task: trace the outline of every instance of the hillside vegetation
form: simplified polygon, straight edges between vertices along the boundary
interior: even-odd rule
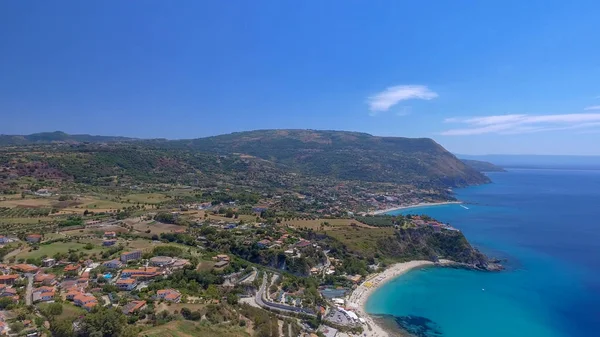
[[[6,146],[0,150],[0,160],[5,163],[16,160],[21,161],[25,176],[50,175],[83,183],[103,185],[116,181],[123,182],[191,183],[220,181],[234,183],[242,181],[245,185],[270,184],[277,186],[293,186],[302,177],[313,182],[320,177],[337,180],[403,184],[427,188],[444,188],[486,183],[488,178],[462,162],[431,139],[417,139],[393,137],[377,137],[362,133],[334,131],[292,130],[261,130],[188,140],[132,140],[127,138],[80,135],[71,136],[60,132],[38,134],[26,136],[0,136],[0,143]]]
[[[504,172],[507,171],[503,168],[492,163],[484,161],[474,160],[465,159],[461,159],[462,162],[474,169],[480,172]]]
[[[333,131],[297,130],[259,130],[190,140],[171,141],[162,144],[173,147],[184,147],[201,151],[223,154],[232,153],[243,153],[262,158],[285,166],[293,170],[306,174],[326,176],[344,180],[356,180],[413,184],[424,186],[444,186],[455,187],[489,182],[487,178],[462,162],[434,141],[426,138],[377,137],[365,133]]]

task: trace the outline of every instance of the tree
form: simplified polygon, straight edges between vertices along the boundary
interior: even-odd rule
[[[9,309],[10,311],[10,308],[14,307],[14,301],[9,297],[3,297],[1,298],[0,299],[0,309]]]
[[[82,336],[106,337],[117,336],[122,336],[122,333],[127,326],[126,323],[126,317],[120,312],[112,308],[108,308],[102,307],[86,315],[83,321],[82,327],[79,334]]]
[[[10,327],[13,332],[17,333],[21,332],[24,328],[24,324],[22,322],[18,321],[12,323]]]
[[[43,314],[47,316],[56,316],[61,315],[63,311],[63,307],[61,303],[50,303],[45,306],[40,308]]]
[[[50,321],[50,330],[53,337],[74,337],[74,333],[73,329],[72,322],[68,320],[60,320],[54,319]]]

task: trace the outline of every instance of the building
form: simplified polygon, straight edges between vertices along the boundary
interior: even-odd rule
[[[302,240],[300,241],[296,244],[297,249],[298,248],[303,248],[307,247],[311,245],[311,242],[306,240]]]
[[[184,267],[191,264],[190,263],[188,260],[184,259],[175,259],[175,260],[172,265],[169,266],[169,268],[173,270],[185,268]]]
[[[262,240],[258,242],[257,241],[257,246],[260,248],[267,248],[270,244],[271,243],[270,240],[264,239]]]
[[[147,279],[155,277],[160,275],[160,272],[158,268],[154,267],[141,267],[143,268],[135,269],[124,269],[121,274],[122,279],[123,278],[130,278]]]
[[[37,243],[41,241],[42,237],[42,235],[38,234],[29,234],[31,235],[27,235],[26,240],[27,242],[32,243]]]
[[[33,293],[32,298],[33,298],[33,302],[43,302],[50,301],[54,300],[55,292],[55,288],[53,287],[44,286],[37,288],[33,289]]]
[[[361,280],[362,276],[358,274],[354,275],[347,275],[346,278],[352,282],[356,284],[357,283]]]
[[[174,259],[172,257],[164,256],[157,256],[150,258],[150,264],[154,266],[163,267],[168,266],[174,263]]]
[[[133,290],[137,286],[137,282],[136,279],[132,278],[127,278],[125,279],[121,279],[117,280],[116,285],[120,290],[129,291]]]
[[[219,261],[214,264],[215,269],[216,268],[222,268],[226,267],[229,263],[229,261]]]
[[[5,244],[11,242],[11,240],[7,237],[2,235],[1,237],[0,235],[0,244]]]
[[[29,264],[17,264],[17,265],[10,266],[13,270],[24,273],[33,273],[37,272],[39,268],[37,266]]]
[[[179,303],[181,299],[181,295],[177,290],[173,289],[162,289],[157,291],[157,298],[159,299],[163,299],[170,302]]]
[[[129,261],[140,259],[141,259],[142,255],[142,253],[140,250],[136,250],[134,251],[121,253],[121,262],[126,263]]]
[[[56,276],[52,274],[38,273],[34,276],[34,283],[38,284],[42,284],[47,286],[51,286],[57,283],[56,278]]]
[[[72,297],[74,304],[83,308],[89,311],[98,304],[98,301],[93,295],[89,294],[80,293]]]
[[[117,236],[116,232],[112,231],[107,231],[104,233],[104,237],[109,238],[115,238]]]
[[[144,309],[146,306],[146,301],[140,300],[142,301],[132,301],[123,306],[121,310],[126,315],[132,314],[139,311]]]
[[[118,269],[123,267],[123,263],[120,261],[115,259],[113,260],[107,261],[103,263],[103,267],[104,266],[110,269]]]
[[[116,244],[117,240],[115,239],[110,239],[106,240],[103,240],[102,245],[105,246],[112,246]]]
[[[7,285],[13,285],[15,282],[19,277],[19,275],[15,274],[10,274],[8,275],[0,275],[0,284]]]
[[[220,254],[213,257],[213,260],[220,261],[225,261],[229,262],[230,261],[230,257],[228,255],[224,254]]]
[[[42,266],[45,267],[51,267],[55,265],[56,264],[56,260],[53,258],[46,258],[42,260]]]
[[[10,297],[13,301],[17,302],[19,299],[19,297],[16,289],[7,287],[5,286],[0,286],[0,297]]]
[[[66,266],[65,266],[63,270],[66,273],[79,273],[81,269],[81,266],[77,264],[70,264]]]

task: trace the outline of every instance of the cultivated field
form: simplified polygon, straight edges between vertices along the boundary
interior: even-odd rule
[[[24,199],[18,198],[20,199],[12,199],[8,200],[0,201],[0,207],[6,207],[10,208],[15,207],[51,207],[54,200],[46,198],[36,198]]]
[[[140,194],[130,194],[122,197],[123,200],[128,201],[132,203],[153,204],[157,204],[164,201],[171,199],[164,194],[158,193],[142,193]]]
[[[341,227],[354,227],[373,228],[370,226],[362,223],[356,220],[352,219],[324,219],[308,220],[296,219],[298,220],[282,221],[282,225],[289,225],[296,228],[310,228],[314,230],[320,230],[322,224],[328,223],[325,226],[325,230]]]

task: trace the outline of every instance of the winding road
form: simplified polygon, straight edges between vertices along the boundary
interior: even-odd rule
[[[270,302],[264,300],[265,293],[267,285],[267,277],[266,272],[263,276],[263,281],[256,295],[255,300],[258,305],[264,308],[268,308],[275,309],[282,312],[297,313],[308,315],[313,317],[317,317],[316,316],[313,311],[305,308],[301,308],[289,306],[283,304]]]

